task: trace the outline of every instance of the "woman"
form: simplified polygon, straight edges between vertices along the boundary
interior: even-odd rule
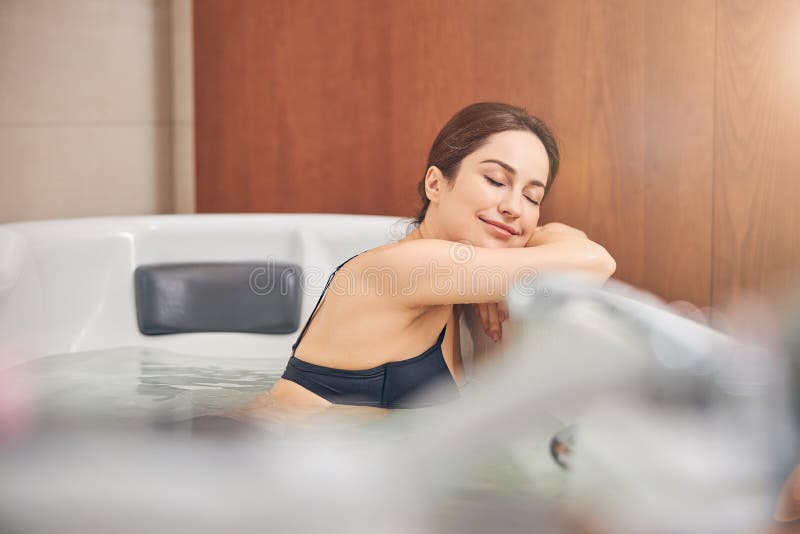
[[[402,240],[364,252],[346,261],[332,275],[328,286],[296,342],[287,369],[268,394],[247,407],[246,414],[257,417],[260,410],[283,407],[307,414],[325,410],[335,405],[380,408],[412,408],[455,399],[464,380],[459,343],[458,321],[459,305],[477,305],[486,332],[497,342],[500,338],[500,324],[508,315],[501,303],[515,280],[533,271],[572,270],[587,272],[603,282],[615,272],[615,262],[603,247],[587,239],[584,233],[557,223],[538,227],[540,204],[551,187],[559,166],[558,146],[545,124],[520,108],[500,103],[477,103],[457,112],[438,134],[430,151],[426,173],[418,188],[423,203],[415,229]],[[427,391],[436,391],[436,397],[425,396]],[[438,383],[436,390],[426,387]]]

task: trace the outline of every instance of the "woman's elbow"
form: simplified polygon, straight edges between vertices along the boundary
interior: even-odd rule
[[[604,281],[608,279],[616,272],[616,262],[607,250],[603,246],[593,242],[594,246],[591,248],[588,259],[589,261],[591,271],[603,277]]]

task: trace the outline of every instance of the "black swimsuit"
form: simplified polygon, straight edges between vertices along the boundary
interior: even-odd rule
[[[322,293],[312,313],[292,348],[292,355],[281,378],[292,381],[335,404],[371,406],[386,408],[417,408],[454,400],[459,397],[459,390],[445,362],[441,347],[446,328],[445,324],[434,345],[419,355],[405,360],[390,362],[373,368],[360,370],[346,370],[321,366],[298,359],[294,354],[318,308],[336,272],[346,263],[349,259],[336,268],[330,276]]]

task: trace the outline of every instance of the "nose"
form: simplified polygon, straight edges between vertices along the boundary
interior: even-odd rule
[[[498,206],[499,211],[504,215],[509,217],[516,218],[520,216],[522,209],[522,195],[508,188],[506,192]]]

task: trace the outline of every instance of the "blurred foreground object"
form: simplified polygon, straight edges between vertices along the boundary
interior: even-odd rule
[[[572,278],[553,277],[537,280],[537,287],[518,287],[508,300],[519,335],[508,337],[504,356],[466,389],[460,401],[422,410],[398,410],[376,423],[361,425],[327,425],[277,434],[258,427],[243,432],[219,419],[206,419],[206,435],[186,417],[202,415],[200,408],[221,404],[211,390],[203,395],[185,392],[162,403],[158,427],[146,423],[108,428],[90,417],[66,430],[57,424],[30,434],[27,440],[0,449],[0,532],[171,532],[189,527],[194,533],[333,530],[351,533],[529,532],[546,533],[579,532],[642,533],[754,533],[769,528],[777,494],[796,444],[783,355],[757,343],[743,342],[672,313],[655,300],[619,283],[599,290]],[[567,472],[556,465],[549,451],[554,434],[574,424],[575,438]],[[65,404],[79,407],[81,368],[63,369],[74,374]],[[118,382],[128,384],[143,368],[138,364]],[[141,396],[150,390],[129,386]],[[237,371],[236,384],[248,380]]]
[[[800,466],[797,466],[787,480],[781,492],[777,508],[775,514],[775,519],[779,521],[786,522],[800,520]]]

